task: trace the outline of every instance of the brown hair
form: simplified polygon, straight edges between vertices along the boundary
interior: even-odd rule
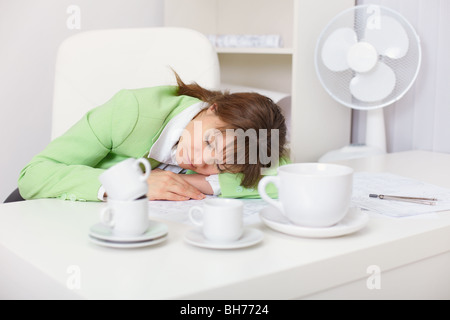
[[[220,120],[229,125],[227,128],[217,128],[223,131],[226,129],[241,129],[245,131],[252,129],[256,132],[258,141],[261,139],[265,140],[264,144],[258,143],[258,156],[256,162],[249,161],[250,155],[250,141],[246,137],[244,155],[246,161],[236,161],[232,164],[225,163],[222,167],[224,172],[239,173],[243,175],[241,185],[248,188],[256,187],[258,182],[261,177],[261,169],[270,167],[271,163],[265,165],[260,156],[261,153],[259,149],[262,146],[268,150],[262,150],[269,158],[271,155],[271,137],[272,129],[278,130],[278,146],[274,146],[280,157],[285,155],[286,133],[286,128],[285,119],[279,106],[274,103],[270,98],[253,92],[233,93],[207,90],[196,83],[189,84],[185,84],[176,72],[174,71],[179,89],[177,94],[195,97],[211,105],[216,104],[215,111]],[[266,129],[267,136],[260,137],[261,129]],[[237,152],[235,152],[234,158],[236,160]]]

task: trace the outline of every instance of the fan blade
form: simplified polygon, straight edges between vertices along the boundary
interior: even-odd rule
[[[398,59],[403,57],[407,54],[409,47],[409,38],[404,28],[398,21],[391,17],[385,16],[381,16],[378,23],[368,25],[365,31],[365,41],[368,42],[374,46],[379,54],[386,56],[392,59]]]
[[[333,32],[326,40],[323,46],[321,54],[322,60],[325,66],[332,71],[338,72],[343,71],[349,68],[347,61],[347,55],[349,50],[357,41],[357,36],[354,30],[350,28],[341,28]]]
[[[396,77],[394,71],[384,63],[379,62],[375,68],[371,72],[358,74],[350,81],[350,91],[354,97],[363,102],[375,102],[380,101],[389,96],[394,90],[396,83]]]

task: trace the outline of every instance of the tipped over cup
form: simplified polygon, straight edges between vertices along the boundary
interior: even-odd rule
[[[99,179],[105,190],[109,199],[124,201],[129,200],[134,200],[146,195],[148,191],[148,185],[147,180],[151,170],[149,162],[143,158],[137,159],[133,158],[129,158],[115,165],[108,169],[100,175]],[[144,172],[142,169],[143,166]]]

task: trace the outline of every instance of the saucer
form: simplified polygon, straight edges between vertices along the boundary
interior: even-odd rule
[[[198,228],[188,231],[184,238],[186,242],[192,245],[205,248],[216,249],[235,249],[242,248],[255,245],[256,244],[263,240],[263,233],[259,230],[251,228],[245,228],[242,237],[236,241],[226,243],[214,242],[209,240],[205,238],[200,228]]]
[[[89,236],[96,239],[105,241],[121,243],[128,242],[140,242],[152,240],[164,236],[168,233],[168,228],[165,224],[155,221],[149,221],[149,226],[146,232],[141,235],[133,236],[124,236],[114,235],[111,228],[101,223],[96,224],[91,227],[89,232]]]
[[[89,236],[90,241],[95,244],[98,245],[106,247],[115,248],[125,249],[138,248],[154,245],[158,244],[166,240],[167,236],[165,235],[163,236],[158,238],[154,238],[149,240],[132,242],[126,242],[102,240],[96,238],[91,236]]]
[[[360,208],[354,207],[350,208],[346,216],[338,223],[330,227],[321,228],[305,227],[296,225],[292,223],[276,208],[272,206],[268,206],[260,211],[260,218],[267,226],[277,231],[291,235],[296,236],[314,238],[325,238],[336,237],[353,233],[363,228],[367,224],[369,219],[367,213],[362,212]]]

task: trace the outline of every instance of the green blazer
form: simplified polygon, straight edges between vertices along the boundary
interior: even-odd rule
[[[20,194],[26,199],[43,198],[57,198],[84,201],[99,201],[97,197],[100,186],[99,175],[105,170],[121,161],[131,157],[138,158],[146,156],[168,122],[175,116],[190,106],[199,102],[197,98],[177,95],[177,86],[161,86],[157,87],[129,90],[122,90],[106,103],[90,111],[63,135],[55,139],[21,171],[18,182]],[[240,188],[240,175],[224,173],[219,175],[219,181],[223,197],[240,198],[259,198],[257,190]],[[157,167],[160,163],[150,158],[151,168]],[[275,188],[268,187],[268,194],[272,193],[276,196]]]

